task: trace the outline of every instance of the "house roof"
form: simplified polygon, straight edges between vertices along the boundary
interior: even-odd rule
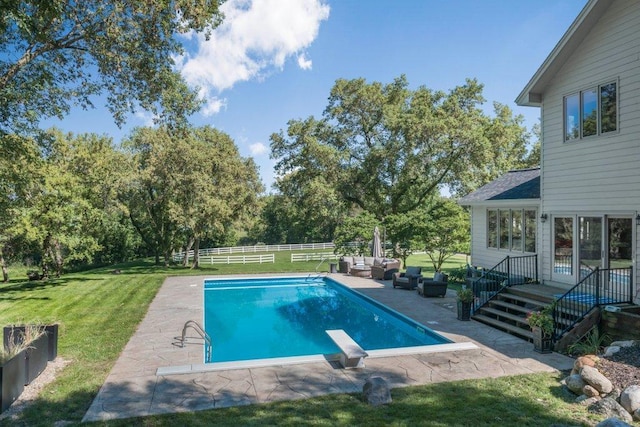
[[[551,80],[564,64],[593,28],[609,6],[612,4],[613,0],[589,0],[583,9],[549,55],[536,72],[516,99],[516,103],[521,106],[541,106],[542,102],[542,97],[544,90]]]
[[[540,199],[540,168],[530,168],[532,169],[513,170],[467,195],[460,199],[458,203],[462,205],[470,205],[488,201],[505,200]]]

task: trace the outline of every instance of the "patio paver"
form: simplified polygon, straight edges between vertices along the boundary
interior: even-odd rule
[[[455,293],[449,290],[445,298],[423,298],[414,291],[392,288],[391,282],[347,276],[342,274],[328,274],[333,278],[425,325],[455,342],[472,342],[478,347],[473,349],[366,359],[366,368],[347,370],[337,368],[335,363],[324,361],[300,364],[237,369],[157,376],[157,368],[202,365],[203,345],[194,341],[183,349],[176,345],[185,321],[203,319],[203,276],[171,277],[167,279],[152,302],[146,315],[120,356],[82,421],[95,421],[217,408],[275,401],[301,399],[331,393],[347,393],[360,392],[367,378],[380,375],[394,388],[421,384],[572,369],[573,359],[556,353],[540,354],[533,352],[532,344],[474,321],[464,322],[456,320]]]

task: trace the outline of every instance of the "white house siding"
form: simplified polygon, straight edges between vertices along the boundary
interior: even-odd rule
[[[532,254],[519,251],[511,251],[487,247],[487,209],[516,209],[539,210],[539,206],[530,202],[523,205],[521,200],[509,202],[505,201],[498,205],[492,202],[491,206],[481,205],[476,205],[471,208],[471,222],[472,226],[471,233],[471,263],[475,266],[479,266],[485,268],[491,268],[503,260],[508,256],[516,257]],[[540,235],[540,224],[538,224],[538,233],[537,244],[539,253]]]
[[[634,216],[640,209],[640,5],[637,0],[616,0],[611,6],[547,87],[543,95],[544,106],[542,110],[543,138],[541,188],[542,212],[550,214],[613,214]],[[565,143],[563,136],[563,96],[614,80],[618,81],[618,132]],[[551,217],[542,233],[542,271],[544,279],[549,280],[551,272]]]

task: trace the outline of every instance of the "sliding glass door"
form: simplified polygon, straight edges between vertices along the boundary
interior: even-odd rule
[[[553,217],[553,261],[552,280],[567,283],[577,283],[597,268],[602,269],[626,268],[632,265],[633,251],[633,222],[632,218],[601,216],[557,216]]]
[[[573,217],[568,216],[566,217],[553,217],[554,246],[553,259],[553,280],[567,282],[568,278],[574,275],[573,250],[574,231],[573,226],[574,221]]]

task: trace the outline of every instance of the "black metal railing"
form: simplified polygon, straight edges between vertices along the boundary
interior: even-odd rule
[[[576,325],[592,310],[598,306],[633,302],[633,267],[624,268],[602,269],[597,267],[587,275],[575,286],[557,299],[554,303],[553,317],[554,323],[554,340],[558,339]]]
[[[538,278],[538,269],[537,254],[525,256],[513,257],[508,256],[491,269],[483,271],[479,277],[470,279],[468,283],[472,288],[474,297],[474,302],[472,309],[474,312],[506,288],[511,286],[520,285],[531,283],[539,283]]]

